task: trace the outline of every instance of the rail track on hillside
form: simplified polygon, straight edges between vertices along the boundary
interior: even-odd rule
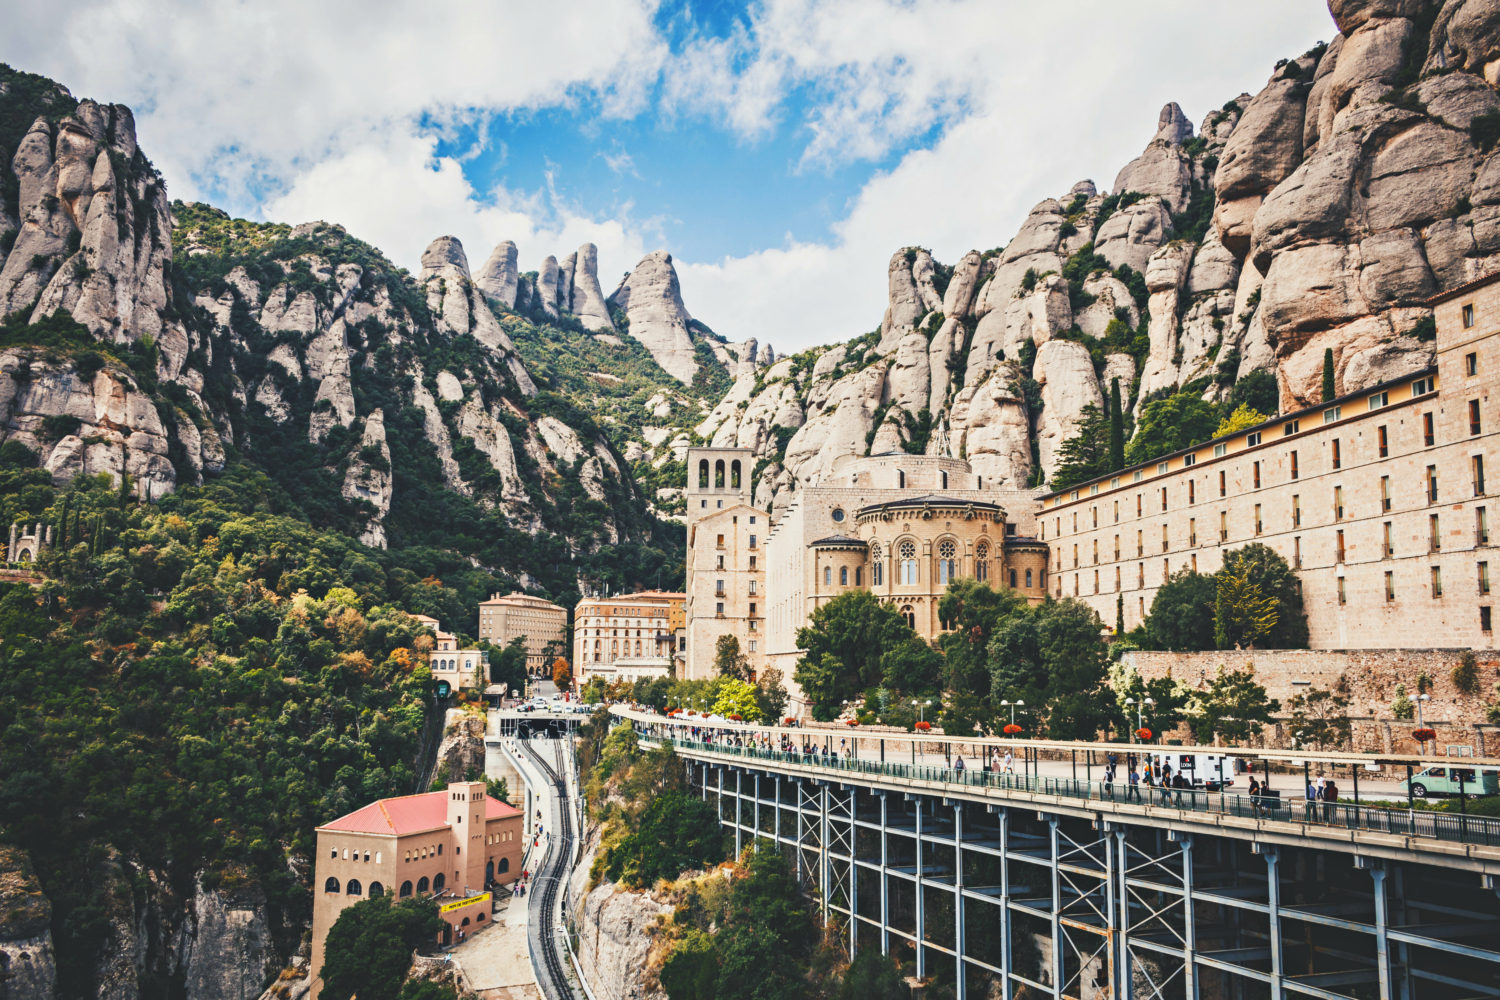
[[[557,936],[564,923],[560,909],[564,884],[569,875],[574,835],[571,812],[567,802],[567,789],[563,757],[567,740],[553,740],[555,766],[532,746],[532,739],[517,741],[529,759],[542,773],[554,791],[556,807],[553,811],[555,826],[542,862],[531,881],[541,890],[532,916],[539,918],[535,940],[540,955],[541,987],[548,1000],[574,1000],[575,993],[569,980],[567,966]]]

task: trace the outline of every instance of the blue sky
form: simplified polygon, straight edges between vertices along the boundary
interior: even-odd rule
[[[755,337],[786,351],[842,339],[877,326],[884,307],[886,259],[903,245],[927,245],[943,260],[1006,242],[1032,205],[1088,176],[1103,189],[1151,137],[1161,105],[1175,99],[1195,122],[1241,91],[1257,92],[1278,58],[1295,56],[1336,31],[1321,0],[1260,0],[1252,5],[1170,0],[1131,3],[1079,0],[758,0],[748,3],[636,0],[571,0],[566,6],[504,0],[452,0],[438,8],[405,0],[221,0],[76,0],[65,32],[45,0],[17,0],[0,43],[0,60],[58,78],[77,94],[132,105],[143,147],[165,174],[174,196],[203,198],[250,218],[337,221],[411,269],[431,238],[457,234],[476,267],[500,239],[516,240],[524,269],[590,241],[598,244],[605,291],[646,252],[663,246],[675,256],[689,310],[729,338]]]

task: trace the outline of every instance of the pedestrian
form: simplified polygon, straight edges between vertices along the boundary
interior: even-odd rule
[[[1139,784],[1141,780],[1141,776],[1135,764],[1132,762],[1128,775],[1128,785],[1125,802],[1132,801],[1141,802],[1141,798],[1139,790]]]
[[[1306,784],[1305,795],[1304,820],[1309,821],[1315,820],[1317,815],[1317,802],[1320,796],[1318,786],[1315,780],[1309,777]]]
[[[1113,785],[1115,778],[1115,767],[1113,763],[1109,763],[1104,770],[1103,789],[1106,797],[1113,801]]]
[[[1187,779],[1183,775],[1181,769],[1174,775],[1172,784],[1174,792],[1175,805],[1180,808],[1182,805],[1182,789],[1191,787]]]
[[[1338,793],[1338,788],[1336,782],[1333,778],[1329,778],[1324,785],[1323,794],[1323,809],[1325,822],[1331,823],[1335,821]]]
[[[1161,794],[1161,804],[1165,805],[1170,803],[1170,794],[1172,770],[1169,764],[1163,764],[1160,775],[1159,786]]]
[[[1258,817],[1260,813],[1260,800],[1261,786],[1259,780],[1252,774],[1248,791],[1251,808],[1253,814]]]
[[[1004,758],[1004,764],[1003,769],[1006,774],[1014,774],[1014,760],[1012,751],[1007,748]]]
[[[966,767],[965,761],[961,753],[955,760],[954,769],[958,771],[964,771]]]

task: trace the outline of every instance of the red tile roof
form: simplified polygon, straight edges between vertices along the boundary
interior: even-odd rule
[[[446,790],[426,793],[378,800],[362,808],[331,821],[318,829],[326,830],[403,836],[447,826],[448,799]],[[490,821],[520,816],[522,811],[486,795],[486,820]]]

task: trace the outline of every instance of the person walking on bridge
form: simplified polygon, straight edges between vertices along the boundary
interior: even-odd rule
[[[1136,765],[1132,762],[1128,775],[1128,786],[1125,801],[1134,801],[1138,803],[1142,801],[1140,796],[1139,785],[1141,777]]]

